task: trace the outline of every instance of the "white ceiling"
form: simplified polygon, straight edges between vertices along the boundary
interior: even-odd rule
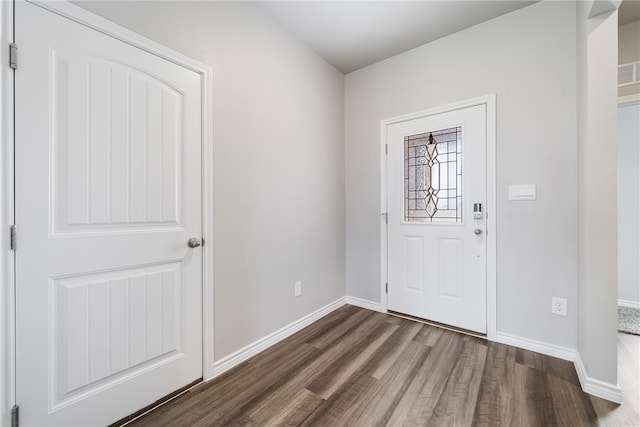
[[[400,53],[534,3],[522,0],[511,1],[505,0],[494,1],[480,0],[463,1],[441,0],[417,1],[259,1],[251,3],[345,74]]]
[[[456,32],[529,5],[536,1],[514,0],[467,0],[361,1],[255,1],[251,3],[345,74]],[[619,26],[640,20],[640,0],[624,0],[619,9]]]

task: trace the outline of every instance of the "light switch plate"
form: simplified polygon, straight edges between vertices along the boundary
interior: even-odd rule
[[[536,184],[523,184],[521,185],[509,185],[509,200],[520,201],[527,201],[536,200],[537,196],[536,191]]]

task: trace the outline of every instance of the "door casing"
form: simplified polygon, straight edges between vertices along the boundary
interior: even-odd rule
[[[65,1],[55,2],[45,2],[29,0],[15,0],[29,2],[66,18],[84,25],[188,69],[200,75],[202,107],[202,239],[207,243],[202,245],[203,264],[202,270],[203,290],[202,344],[203,351],[202,364],[203,380],[208,380],[214,377],[214,299],[213,270],[214,266],[213,241],[213,177],[212,102],[212,69],[207,65],[195,60]],[[0,152],[0,279],[3,283],[0,287],[0,425],[10,425],[12,407],[16,404],[15,351],[15,296],[14,253],[9,246],[10,237],[9,228],[14,222],[14,160],[13,143],[14,139],[13,118],[14,110],[13,73],[8,64],[9,43],[13,42],[13,2],[0,2],[0,21],[2,28],[0,52],[2,56],[0,63],[0,92],[2,100],[0,104],[0,133],[2,140]]]
[[[381,243],[380,264],[381,311],[388,312],[388,300],[386,291],[388,280],[388,228],[385,217],[388,210],[388,183],[387,146],[388,142],[387,133],[388,127],[394,124],[475,106],[482,105],[486,106],[487,152],[486,178],[487,186],[486,212],[487,266],[487,290],[486,294],[487,334],[487,339],[491,341],[497,341],[497,317],[496,246],[496,214],[497,210],[496,201],[496,94],[492,94],[454,103],[382,120],[380,133],[381,137],[380,153],[381,181],[381,201],[380,236]]]

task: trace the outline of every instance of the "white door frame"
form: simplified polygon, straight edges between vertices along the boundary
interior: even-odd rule
[[[203,377],[205,381],[213,378],[214,354],[214,295],[213,212],[213,170],[212,70],[209,66],[124,28],[66,1],[48,2],[25,0],[45,9],[181,66],[200,75],[201,80],[202,114],[202,236],[205,243],[202,247],[203,265],[202,277],[203,295],[202,319]],[[9,249],[9,227],[14,221],[14,201],[13,104],[13,72],[9,67],[9,45],[13,40],[13,3],[0,0],[0,22],[2,26],[0,53],[0,93],[2,100],[0,104],[0,133],[2,143],[0,147],[0,246],[0,352],[0,425],[10,425],[10,409],[15,403],[16,380],[15,375],[15,295],[14,252]]]
[[[380,151],[381,165],[381,219],[380,223],[381,251],[380,263],[381,267],[381,308],[383,312],[388,312],[388,297],[387,293],[388,273],[388,226],[386,222],[386,214],[388,210],[388,167],[387,162],[388,126],[403,122],[475,106],[486,105],[487,153],[487,192],[486,209],[487,275],[486,309],[487,339],[496,342],[497,328],[497,317],[496,246],[496,152],[496,94],[485,96],[463,101],[382,120],[381,125],[381,142]]]

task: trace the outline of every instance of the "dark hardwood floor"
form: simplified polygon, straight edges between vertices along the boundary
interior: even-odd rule
[[[202,384],[131,423],[135,426],[397,426],[405,425],[508,426],[585,426],[598,424],[597,406],[610,415],[615,408],[582,392],[572,363],[554,358],[400,318],[350,306],[345,306],[208,383]]]

